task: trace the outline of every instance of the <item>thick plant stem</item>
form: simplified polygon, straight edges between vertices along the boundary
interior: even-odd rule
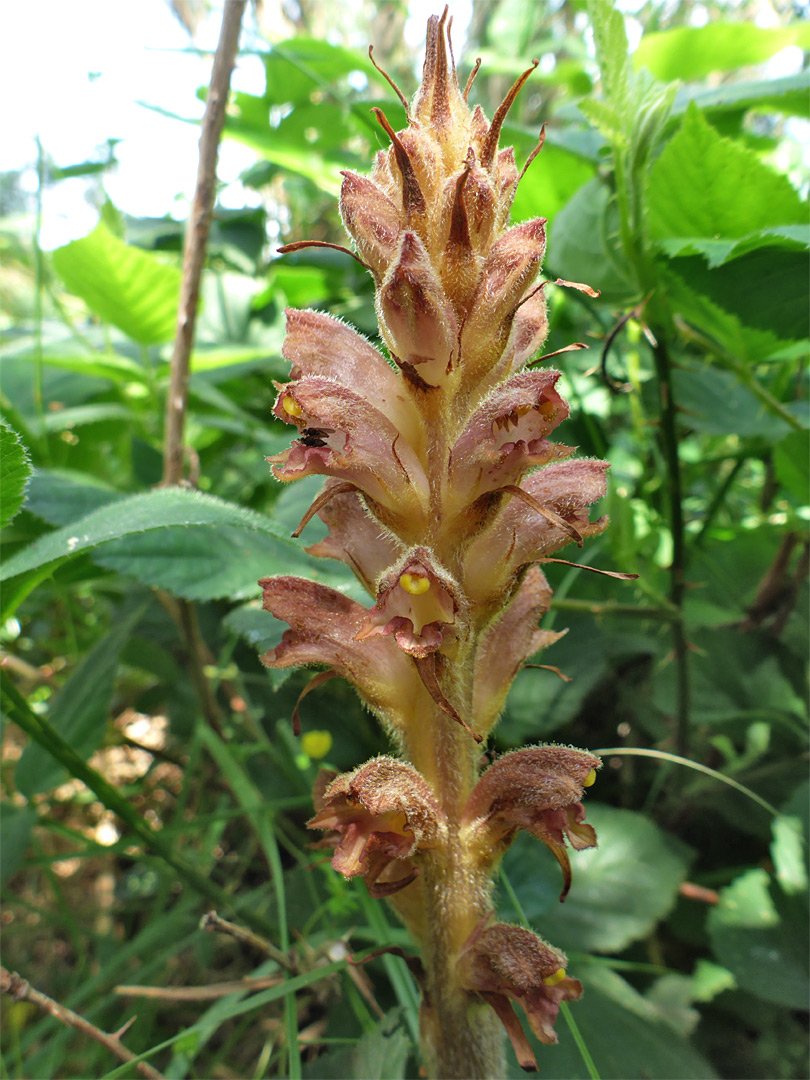
[[[425,1003],[422,1012],[422,1045],[429,1076],[439,1078],[489,1078],[504,1075],[502,1030],[496,1016],[480,997],[461,988],[456,971],[456,961],[467,940],[491,908],[491,886],[488,876],[475,866],[460,836],[462,811],[478,777],[479,747],[467,730],[437,709],[434,717],[409,741],[409,756],[420,772],[431,780],[448,820],[449,843],[427,861],[423,872],[424,918],[422,922],[422,957],[426,972]],[[462,673],[471,669],[464,656],[458,658],[453,696],[459,701],[469,697]]]

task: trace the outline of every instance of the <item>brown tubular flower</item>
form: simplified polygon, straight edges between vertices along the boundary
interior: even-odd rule
[[[316,791],[316,814],[307,824],[308,828],[325,830],[332,835],[323,842],[335,848],[331,866],[347,878],[362,875],[372,897],[389,896],[410,884],[420,872],[412,860],[422,852],[436,848],[446,840],[447,821],[430,787],[416,770],[402,762],[383,756],[373,759],[349,774],[337,776],[321,791]]]
[[[467,847],[487,866],[493,866],[508,846],[518,828],[526,829],[544,843],[556,857],[563,871],[564,884],[560,900],[564,900],[571,886],[571,868],[565,844],[566,838],[577,851],[597,844],[593,827],[584,823],[585,811],[581,801],[584,789],[594,783],[601,759],[584,751],[558,746],[540,746],[527,748],[502,755],[483,775],[468,798],[462,818]]]
[[[492,1006],[505,1028],[520,1065],[526,1072],[537,1069],[535,1058],[510,1001],[516,1001],[523,1008],[533,1032],[542,1043],[552,1044],[558,1041],[553,1027],[561,1002],[579,999],[582,993],[582,983],[567,976],[565,956],[528,930],[519,927],[497,923],[487,927],[485,919],[473,933],[459,959],[458,965],[463,985],[478,994]]]
[[[423,949],[424,999],[421,1022],[426,1072],[433,1077],[502,1076],[500,1016],[524,1068],[535,1064],[510,1002],[520,1002],[539,1038],[550,1042],[559,1001],[579,997],[580,985],[564,974],[564,957],[525,930],[487,923],[496,864],[519,827],[529,830],[553,851],[563,868],[564,896],[571,882],[567,850],[596,843],[580,800],[600,762],[591,754],[562,747],[533,747],[505,755],[480,776],[480,747],[497,722],[514,676],[529,658],[561,635],[538,628],[552,596],[540,566],[564,546],[603,531],[608,519],[590,520],[589,508],[606,493],[606,462],[570,458],[573,450],[550,439],[569,414],[556,371],[534,369],[547,332],[545,285],[535,281],[545,253],[546,219],[509,223],[513,196],[544,135],[520,172],[513,151],[498,144],[507,113],[537,61],[520,74],[491,119],[466,103],[475,70],[463,92],[458,85],[446,11],[429,20],[422,83],[410,107],[392,82],[408,118],[404,129],[395,132],[381,109],[373,109],[387,142],[368,177],[344,171],[339,208],[360,260],[374,279],[380,350],[338,319],[317,312],[289,310],[283,354],[291,362],[290,380],[279,387],[273,415],[298,430],[290,448],[269,460],[279,481],[320,474],[326,482],[294,533],[300,536],[317,513],[330,532],[307,551],[347,563],[372,599],[364,606],[316,582],[286,576],[263,579],[264,608],[290,625],[279,645],[262,659],[270,668],[312,664],[321,669],[304,693],[336,674],[352,682],[364,703],[381,719],[403,760],[379,758],[346,775],[320,782],[311,828],[325,830],[333,866],[347,877],[363,876],[374,896],[386,896]]]

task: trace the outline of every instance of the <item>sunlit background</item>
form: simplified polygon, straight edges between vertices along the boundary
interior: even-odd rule
[[[112,154],[117,164],[99,177],[78,176],[47,187],[42,196],[41,246],[47,251],[88,233],[97,222],[100,205],[107,196],[123,213],[136,217],[164,216],[168,212],[179,221],[185,218],[195,181],[199,121],[204,107],[198,89],[207,85],[221,19],[221,3],[196,0],[144,0],[136,6],[120,0],[49,0],[36,4],[7,2],[0,8],[0,84],[7,107],[3,121],[0,166],[5,180],[2,212],[30,209],[37,186],[38,138],[43,158],[63,170],[87,161],[107,162]],[[393,0],[355,5],[343,0],[322,4],[292,0],[266,0],[248,11],[242,36],[242,49],[232,84],[235,89],[261,95],[263,88],[263,65],[253,50],[292,35],[303,22],[313,34],[362,49],[375,33],[378,57],[386,55],[386,41],[378,41],[388,9],[403,8]],[[234,208],[261,204],[261,193],[240,183],[240,174],[256,157],[252,150],[226,138],[219,154],[220,206]],[[438,8],[436,0],[407,0],[404,40],[416,56],[428,15]],[[773,26],[799,14],[795,5],[760,0],[744,5],[759,26]],[[616,5],[628,14],[627,25],[631,48],[641,36],[643,11],[681,5],[622,0]],[[698,26],[724,14],[739,18],[741,3],[691,4],[686,23]],[[802,51],[793,45],[774,56],[765,68],[765,76],[786,76],[801,70]],[[472,0],[457,0],[452,4],[457,55],[464,52],[466,31],[473,14]],[[792,119],[791,129],[808,156],[808,124]],[[522,9],[538,0],[517,0],[513,7]],[[585,24],[584,12],[573,17]]]

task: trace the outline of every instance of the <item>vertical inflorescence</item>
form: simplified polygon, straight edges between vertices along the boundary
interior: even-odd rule
[[[605,462],[570,459],[571,449],[548,440],[569,410],[556,388],[558,372],[532,369],[547,332],[543,284],[535,285],[545,248],[545,219],[510,226],[510,208],[520,177],[511,148],[499,148],[500,127],[530,68],[519,78],[490,122],[457,83],[446,12],[430,19],[422,84],[407,111],[408,126],[397,134],[379,109],[374,111],[391,144],[378,154],[371,177],[344,172],[340,210],[359,257],[374,277],[380,337],[391,361],[346,325],[319,312],[289,310],[284,354],[292,366],[290,383],[280,386],[274,415],[299,429],[290,449],[270,460],[283,482],[318,473],[328,479],[300,528],[317,512],[330,531],[309,551],[348,563],[374,602],[367,608],[314,581],[284,576],[262,580],[265,608],[291,627],[264,661],[270,667],[312,664],[326,668],[313,682],[336,675],[347,678],[384,726],[397,751],[342,775],[321,775],[311,828],[325,831],[335,868],[347,877],[362,875],[372,896],[388,898],[421,947],[422,1033],[427,1067],[434,1076],[483,1077],[501,1075],[499,1019],[525,1069],[536,1063],[511,1002],[519,1002],[539,1040],[556,1042],[553,1025],[561,1001],[579,997],[582,985],[566,974],[564,956],[526,929],[492,922],[492,880],[499,860],[520,827],[549,846],[563,869],[563,899],[571,881],[567,847],[592,847],[596,841],[580,800],[601,762],[589,753],[558,746],[535,746],[509,753],[481,772],[481,746],[499,717],[511,682],[524,661],[561,635],[537,629],[552,594],[539,566],[563,546],[604,530],[607,519],[589,522],[588,507],[605,493]]]

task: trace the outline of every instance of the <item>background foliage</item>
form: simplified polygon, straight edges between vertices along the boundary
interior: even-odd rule
[[[383,905],[321,863],[304,830],[318,765],[347,769],[384,748],[380,733],[344,683],[333,680],[302,703],[303,738],[293,738],[290,715],[309,675],[265,672],[256,658],[284,629],[257,606],[259,576],[300,572],[354,594],[349,572],[305,554],[320,525],[295,542],[289,536],[319,484],[276,485],[263,459],[288,444],[290,432],[272,418],[285,305],[320,307],[374,335],[371,281],[340,253],[313,249],[277,260],[270,238],[342,240],[335,200],[341,167],[365,170],[380,137],[368,109],[381,104],[396,128],[405,116],[356,43],[369,39],[403,88],[414,87],[414,60],[401,43],[407,5],[298,3],[289,36],[263,48],[264,92],[236,94],[225,134],[256,151],[243,181],[261,195],[257,205],[216,213],[190,385],[189,487],[161,490],[162,422],[177,301],[182,226],[171,219],[131,220],[106,201],[94,232],[47,255],[38,247],[37,213],[3,217],[2,463],[4,711],[2,849],[4,964],[108,1031],[138,1012],[125,1041],[170,1077],[415,1077],[416,990],[402,961],[389,956],[353,969],[346,952],[408,941]],[[544,213],[551,225],[546,275],[590,283],[600,300],[552,288],[550,350],[583,340],[592,350],[557,357],[572,406],[565,441],[612,462],[609,531],[582,553],[595,566],[640,574],[634,585],[551,566],[555,600],[546,625],[571,629],[546,658],[571,680],[528,667],[517,677],[494,749],[551,739],[613,752],[588,803],[601,847],[575,856],[573,891],[560,907],[558,873],[539,844],[521,837],[505,858],[498,908],[564,948],[587,991],[540,1060],[545,1077],[803,1077],[806,1058],[808,792],[806,726],[808,447],[805,368],[807,345],[807,72],[782,76],[763,65],[789,44],[807,51],[810,25],[792,21],[788,4],[770,30],[754,25],[754,5],[703,4],[709,25],[693,27],[691,2],[642,5],[643,39],[629,59],[623,19],[610,4],[474,2],[462,78],[477,54],[484,62],[473,92],[489,114],[532,55],[545,59],[511,116],[506,139],[524,161],[547,119],[547,142],[521,183],[514,218]],[[136,1071],[23,1002],[3,1001],[4,1076],[124,1076]],[[197,928],[210,907],[274,942],[281,956]],[[42,150],[40,189],[78,174],[49,160]],[[674,751],[726,776],[736,788],[665,758]],[[263,984],[239,983],[208,999],[187,989],[270,975]],[[121,995],[120,984],[168,988],[166,998]],[[79,165],[101,194],[108,162]]]

